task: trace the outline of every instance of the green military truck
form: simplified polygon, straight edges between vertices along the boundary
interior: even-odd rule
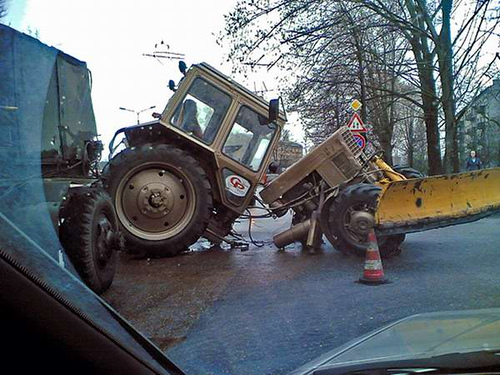
[[[0,24],[0,123],[2,130],[0,145],[0,163],[0,192],[3,203],[9,203],[10,220],[25,230],[53,257],[62,265],[77,272],[84,282],[96,292],[101,293],[109,287],[113,279],[117,263],[117,253],[122,241],[114,208],[110,197],[100,185],[98,166],[102,149],[98,136],[91,98],[91,75],[85,63],[55,48],[47,46],[36,39]],[[47,208],[51,216],[46,221],[52,224],[64,248],[55,249],[41,233],[39,216],[46,214]]]

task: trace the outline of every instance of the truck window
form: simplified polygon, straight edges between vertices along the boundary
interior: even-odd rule
[[[228,137],[223,147],[223,153],[232,159],[237,161],[255,171],[259,169],[270,145],[277,128],[274,123],[266,124],[267,120],[265,117],[257,113],[248,107],[241,107]]]
[[[230,105],[231,101],[231,97],[203,79],[197,77],[193,82],[182,102],[179,104],[170,121],[172,125],[194,136],[208,144],[212,143],[220,127]]]

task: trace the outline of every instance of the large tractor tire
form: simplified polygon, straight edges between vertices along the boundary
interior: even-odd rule
[[[422,178],[427,176],[425,174],[413,168],[409,167],[400,166],[396,166],[392,168],[397,172],[401,174],[408,179],[418,178]]]
[[[322,210],[321,222],[323,231],[327,238],[335,248],[345,254],[353,254],[364,257],[368,244],[364,235],[360,234],[352,228],[351,223],[352,215],[356,212],[365,212],[370,214],[374,213],[377,201],[381,188],[374,185],[361,183],[348,186],[336,196],[326,201]],[[379,250],[382,257],[386,257],[399,252],[399,247],[405,238],[405,234],[400,234],[389,236],[379,236],[378,239]]]
[[[173,256],[185,250],[199,239],[207,227],[213,208],[211,186],[206,174],[197,161],[188,153],[171,145],[159,144],[126,149],[111,160],[103,175],[104,184],[112,197],[126,243],[126,251],[130,253],[158,257]]]
[[[108,289],[113,280],[117,266],[118,254],[123,244],[123,240],[120,233],[117,219],[111,199],[102,188],[83,187],[71,190],[69,201],[62,208],[60,217],[61,223],[59,230],[60,240],[67,254],[83,281],[95,292],[99,294]]]

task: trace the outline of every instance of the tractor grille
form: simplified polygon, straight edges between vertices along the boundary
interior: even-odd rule
[[[351,131],[347,129],[346,129],[341,133],[342,138],[351,152],[356,158],[360,156],[362,154],[362,150],[361,149],[357,144],[353,136]]]
[[[376,177],[370,171],[371,169],[367,162],[368,162],[368,158],[363,151],[358,145],[355,140],[351,131],[347,129],[344,129],[341,134],[343,140],[345,144],[349,149],[352,154],[362,168],[365,173],[365,178],[370,182],[376,181]],[[340,168],[346,176],[351,177],[355,174],[353,171],[347,172]]]

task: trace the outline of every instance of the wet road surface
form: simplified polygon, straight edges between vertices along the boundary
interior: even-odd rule
[[[289,216],[280,220],[260,219],[254,223],[252,233],[255,240],[268,242],[262,247],[250,246],[249,251],[231,250],[209,250],[207,243],[200,242],[193,251],[171,259],[134,260],[122,255],[117,275],[112,287],[104,296],[121,314],[155,343],[188,374],[283,374],[324,353],[382,325],[412,314],[435,311],[496,307],[500,306],[500,287],[498,230],[500,219],[498,215],[474,223],[408,235],[400,256],[384,260],[385,272],[392,283],[376,287],[354,283],[361,275],[363,262],[361,258],[343,256],[326,243],[319,254],[312,255],[302,252],[299,244],[288,246],[285,252],[279,252],[270,243],[271,234],[289,227]],[[241,232],[246,231],[248,222],[244,220],[235,227]]]

